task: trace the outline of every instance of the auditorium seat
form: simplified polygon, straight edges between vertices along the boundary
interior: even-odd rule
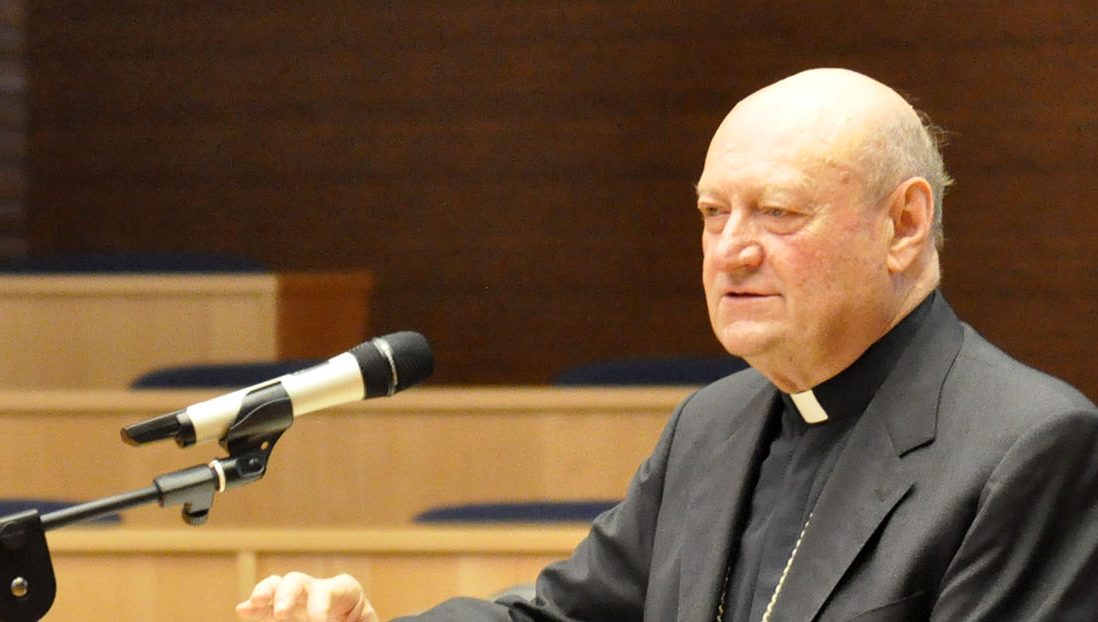
[[[134,379],[130,386],[136,389],[203,388],[239,388],[248,386],[301,370],[324,361],[324,359],[291,359],[282,361],[264,362],[218,363],[180,365],[151,370]]]
[[[722,356],[700,357],[681,356],[675,357],[631,358],[593,362],[576,366],[559,373],[553,380],[553,384],[559,386],[666,385],[705,385],[746,368],[746,362],[739,358],[728,355]]]
[[[78,502],[48,499],[18,498],[0,498],[0,519],[23,511],[37,509],[40,515],[45,515],[74,505]],[[121,516],[117,514],[109,514],[85,522],[91,523],[106,524],[121,522]]]
[[[622,359],[589,363],[565,370],[554,378],[553,385],[560,386],[678,385],[698,385],[707,384],[748,367],[742,359],[729,356],[714,357],[675,357]],[[616,505],[617,500],[586,500],[582,501],[564,501],[488,502],[443,506],[429,509],[415,516],[414,521],[430,523],[445,522],[479,523],[500,522],[524,523],[539,522],[590,522],[601,513]]]
[[[111,273],[261,273],[270,271],[263,264],[248,258],[230,254],[178,252],[135,252],[131,253],[87,253],[41,254],[10,258],[0,263],[0,272],[15,274]]]
[[[585,500],[581,501],[563,501],[495,502],[448,505],[429,509],[416,515],[413,521],[421,523],[482,523],[497,522],[520,523],[551,522],[591,522],[600,514],[617,504],[617,500]]]

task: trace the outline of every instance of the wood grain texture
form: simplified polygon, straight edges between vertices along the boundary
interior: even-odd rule
[[[531,582],[544,565],[567,556],[587,531],[581,526],[504,527],[393,527],[381,529],[210,529],[74,528],[51,532],[49,539],[58,585],[58,596],[49,618],[93,622],[181,622],[193,620],[233,621],[232,605],[244,599],[258,578],[298,570],[325,577],[347,571],[360,580],[383,620],[419,611],[446,598],[459,595],[486,597],[512,585]]]
[[[0,259],[17,256],[27,251],[25,195],[27,186],[26,163],[27,122],[26,107],[25,18],[24,3],[20,0],[0,1]]]
[[[378,274],[374,329],[419,329],[435,343],[441,381],[486,383],[545,382],[564,367],[594,359],[674,353],[716,353],[700,294],[698,235],[691,183],[696,180],[709,136],[733,101],[767,83],[808,66],[849,66],[894,85],[951,132],[946,158],[958,182],[946,202],[945,292],[964,318],[1013,355],[1063,377],[1098,397],[1098,375],[1082,348],[1098,338],[1091,316],[1098,311],[1096,177],[1098,10],[1089,0],[981,5],[919,2],[799,4],[683,2],[460,3],[242,2],[226,6],[188,3],[80,1],[59,4],[29,1],[26,21],[29,61],[28,234],[35,251],[178,250],[230,251],[260,258],[278,269],[366,266]]]
[[[640,389],[563,389],[527,387],[423,387],[388,398],[355,403],[302,417],[278,442],[263,480],[217,495],[209,524],[216,527],[300,526],[355,526],[404,524],[424,509],[458,503],[512,501],[616,499],[623,497],[631,476],[653,447],[672,409],[690,390],[683,387]],[[0,496],[86,501],[148,487],[156,476],[207,462],[226,453],[214,443],[181,450],[170,440],[131,448],[118,439],[121,427],[216,396],[217,392],[80,390],[76,391],[0,391],[0,454],[10,458],[15,473],[0,488]],[[125,513],[126,524],[149,526],[179,525],[179,507],[162,509],[152,504]]]
[[[11,352],[0,360],[0,386],[7,388],[126,388],[141,374],[159,368],[206,363],[261,362],[300,358],[327,358],[358,344],[368,336],[367,322],[374,277],[364,270],[267,274],[40,274],[0,275],[0,337]]]

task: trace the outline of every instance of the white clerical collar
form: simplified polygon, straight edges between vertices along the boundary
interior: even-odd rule
[[[791,393],[790,396],[800,414],[805,422],[809,424],[816,424],[824,422],[828,420],[828,415],[817,399],[812,389],[798,393]]]

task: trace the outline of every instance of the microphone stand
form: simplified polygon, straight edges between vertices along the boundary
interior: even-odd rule
[[[264,477],[274,444],[293,421],[292,407],[288,399],[265,403],[237,418],[220,444],[229,451],[229,456],[155,477],[151,486],[68,507],[41,516],[35,508],[0,518],[0,622],[37,622],[50,610],[56,595],[56,582],[44,531],[104,516],[156,501],[162,508],[182,504],[182,518],[187,525],[197,526],[206,522],[216,493],[256,481]]]

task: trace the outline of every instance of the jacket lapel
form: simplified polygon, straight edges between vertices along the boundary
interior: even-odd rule
[[[823,604],[860,551],[881,523],[912,487],[914,479],[904,471],[886,430],[874,421],[856,427],[813,511],[810,525],[805,533],[777,602],[772,620],[805,621],[813,620]]]
[[[937,423],[937,408],[942,386],[963,340],[961,324],[939,294],[926,322],[853,430],[820,496],[771,618],[775,621],[803,622],[816,619],[822,607],[869,539],[916,483],[917,474],[906,471],[901,457],[911,451],[934,440]]]
[[[734,541],[733,535],[742,530],[744,504],[749,502],[763,434],[768,414],[777,406],[778,392],[770,385],[766,385],[746,405],[729,407],[739,411],[739,417],[731,417],[734,427],[725,440],[706,456],[698,458],[699,483],[692,491],[687,509],[683,542],[678,618],[680,622],[708,622],[712,620],[724,582],[730,547]]]

